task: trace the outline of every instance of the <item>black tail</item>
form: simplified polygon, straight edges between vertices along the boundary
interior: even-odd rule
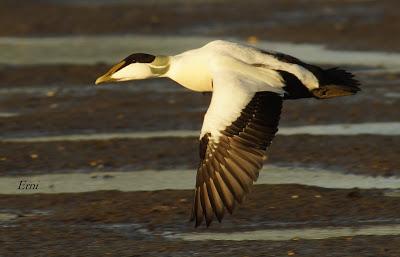
[[[318,78],[320,87],[311,91],[312,95],[316,98],[321,99],[325,99],[334,97],[352,95],[360,91],[359,87],[360,83],[355,79],[353,74],[344,70],[337,68],[333,68],[329,69],[323,70],[322,74],[319,74]]]

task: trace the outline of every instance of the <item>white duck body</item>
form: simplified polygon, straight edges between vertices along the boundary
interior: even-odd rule
[[[296,64],[284,62],[271,55],[254,48],[241,45],[226,41],[218,40],[211,42],[200,48],[187,51],[178,55],[171,57],[169,70],[165,75],[187,88],[194,91],[202,92],[213,91],[212,85],[213,77],[221,70],[229,71],[246,76],[250,80],[261,82],[265,87],[259,85],[248,89],[252,91],[270,91],[278,93],[283,93],[282,89],[285,85],[282,76],[275,70],[283,70],[292,73],[310,89],[318,88],[318,81],[314,74],[303,67]]]

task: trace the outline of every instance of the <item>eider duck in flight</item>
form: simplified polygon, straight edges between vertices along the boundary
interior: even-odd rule
[[[96,84],[107,82],[114,82],[162,77],[170,78],[188,89],[199,92],[212,92],[211,104],[205,114],[200,136],[200,163],[198,167],[192,212],[192,219],[198,227],[204,218],[208,227],[215,216],[221,223],[226,209],[231,214],[236,205],[242,202],[257,178],[266,158],[266,150],[277,131],[283,100],[290,99],[309,98],[324,99],[355,94],[359,89],[359,82],[348,72],[338,68],[324,69],[304,62],[294,57],[282,53],[265,51],[231,42],[218,40],[211,42],[200,48],[184,52],[175,56],[167,56],[136,53],[129,56],[114,66],[105,74],[96,80]]]

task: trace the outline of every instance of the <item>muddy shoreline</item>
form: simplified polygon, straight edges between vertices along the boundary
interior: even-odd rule
[[[21,2],[2,0],[0,4],[0,37],[16,37],[11,39],[3,38],[1,47],[12,49],[4,54],[0,68],[0,137],[90,133],[138,131],[199,130],[210,99],[209,93],[204,96],[190,92],[167,80],[94,87],[94,79],[109,69],[109,64],[96,63],[96,59],[113,62],[113,57],[124,53],[109,53],[101,48],[102,40],[85,41],[86,47],[96,44],[102,52],[83,50],[61,49],[57,42],[68,41],[64,47],[79,42],[79,36],[106,36],[112,46],[115,42],[108,35],[169,35],[226,38],[231,37],[254,44],[257,40],[323,44],[330,48],[388,52],[400,52],[400,19],[398,13],[400,2],[395,0],[373,1],[348,0],[268,1],[183,0],[119,1],[102,4],[98,1],[28,0]],[[155,256],[200,256],[204,257],[229,256],[308,256],[344,257],[365,256],[400,257],[400,231],[378,235],[379,225],[396,229],[400,224],[400,198],[398,189],[387,189],[392,180],[386,176],[400,176],[399,135],[277,135],[270,148],[267,163],[276,166],[318,168],[329,170],[335,175],[344,173],[386,177],[384,181],[376,179],[364,181],[366,188],[378,187],[386,189],[328,188],[301,185],[306,180],[301,176],[299,184],[260,184],[255,186],[243,205],[232,215],[227,215],[222,224],[213,222],[211,227],[194,229],[189,219],[193,190],[170,190],[123,192],[114,190],[77,193],[0,195],[0,256],[14,257],[27,256]],[[88,184],[119,181],[115,171],[160,170],[184,168],[196,170],[198,159],[198,137],[166,137],[141,139],[104,139],[83,141],[9,142],[0,141],[0,176],[12,176],[11,185],[20,178],[40,174],[65,172],[69,178],[71,173],[108,172],[100,177],[88,175]],[[339,61],[359,66],[343,65],[346,69],[356,73],[362,84],[362,92],[353,97],[340,98],[329,101],[303,100],[286,102],[281,117],[280,126],[380,122],[398,122],[400,106],[400,75],[396,57],[371,59],[373,64],[363,60],[369,56],[363,53],[357,62],[352,62],[345,52]],[[260,229],[275,229],[284,231],[289,228],[299,231],[311,228],[323,228],[328,238],[306,240],[301,238],[279,241],[264,240],[256,241],[186,241],[178,237],[170,237],[179,233],[254,232]],[[367,225],[376,230],[369,235],[343,235],[335,237],[334,228],[346,227],[351,231],[359,231]],[[69,64],[28,65],[24,62],[39,63],[51,47],[53,53],[47,63],[58,63],[67,59]],[[35,41],[35,47],[29,48],[30,42],[21,43],[18,37],[40,38],[46,36],[48,41]],[[54,42],[48,38],[63,36]],[[27,49],[35,53],[25,57]],[[355,186],[348,180],[347,188]],[[79,59],[81,53],[88,58]],[[314,60],[325,59],[318,55]]]
[[[64,252],[67,251],[70,255],[96,257],[106,254],[111,257],[130,256],[158,256],[162,257],[177,256],[187,256],[187,254],[196,254],[206,257],[223,257],[228,255],[234,257],[241,257],[250,254],[255,257],[265,257],[288,256],[288,254],[299,256],[353,257],[363,254],[370,256],[397,257],[400,253],[397,246],[400,242],[399,236],[365,236],[320,240],[303,240],[279,242],[250,241],[234,242],[219,241],[203,242],[166,241],[138,240],[124,237],[117,233],[100,229],[88,231],[86,227],[77,227],[59,226],[55,228],[46,226],[38,227],[27,226],[19,230],[25,235],[24,239],[12,229],[4,229],[4,234],[9,235],[5,241],[5,248],[0,252],[6,256],[17,257],[29,252],[39,256],[47,256],[58,257],[65,256]],[[13,241],[21,242],[18,247],[14,246]],[[36,234],[32,235],[32,230],[36,230]],[[32,238],[28,244],[26,238]],[[65,236],[60,238],[59,233]]]
[[[48,172],[83,171],[141,170],[148,169],[165,170],[177,167],[195,169],[198,163],[198,138],[159,138],[157,139],[134,139],[128,140],[120,139],[97,141],[29,143],[8,143],[0,142],[0,155],[3,159],[0,163],[0,169],[3,175],[23,175],[44,173]],[[400,143],[400,137],[366,135],[352,136],[311,136],[307,135],[281,136],[277,135],[269,150],[269,157],[266,163],[283,166],[318,167],[358,174],[377,176],[400,176],[398,152],[394,151]]]
[[[400,30],[397,12],[400,3],[395,0],[358,2],[359,1],[321,1],[313,0],[305,4],[295,1],[248,1],[244,3],[240,1],[200,1],[166,5],[153,2],[146,4],[139,3],[98,5],[73,5],[59,4],[43,1],[24,1],[24,8],[12,1],[2,1],[0,11],[0,21],[3,25],[0,36],[44,36],[95,34],[124,34],[128,33],[153,34],[161,34],[229,36],[241,37],[245,39],[250,36],[271,40],[316,43],[326,43],[332,47],[351,49],[380,49],[388,51],[399,51],[400,37],[397,32]],[[391,35],[391,40],[387,40],[386,35]],[[41,18],[46,14],[46,22]]]
[[[206,108],[209,102],[209,98],[196,95],[185,99],[193,99],[193,105],[188,108],[175,102],[177,95],[172,96],[172,101],[167,96],[163,99],[144,102],[139,98],[141,94],[115,93],[111,94],[105,93],[98,93],[91,96],[76,98],[63,97],[37,98],[31,97],[13,98],[15,108],[11,108],[11,104],[1,112],[17,112],[17,115],[9,117],[0,117],[0,125],[5,136],[52,134],[69,134],[90,132],[94,133],[107,132],[140,131],[178,130],[200,130]],[[281,117],[280,126],[289,126],[342,123],[385,122],[398,121],[398,111],[400,103],[397,99],[389,99],[385,101],[358,102],[324,101],[310,100],[291,101],[285,103]],[[25,100],[23,105],[18,105],[17,98]]]
[[[211,228],[215,232],[247,230],[278,227],[283,224],[300,223],[304,226],[345,226],[350,224],[359,225],[393,222],[399,219],[400,198],[384,196],[383,190],[373,189],[328,189],[298,185],[255,185],[254,189],[245,202],[235,212],[233,216],[228,214],[222,223],[214,222]],[[150,192],[135,192],[101,191],[84,193],[58,194],[8,195],[0,195],[0,202],[3,207],[7,203],[7,210],[12,213],[16,210],[21,213],[14,222],[21,224],[59,223],[66,224],[115,224],[134,223],[141,224],[151,231],[161,231],[166,230],[184,232],[196,231],[200,232],[208,230],[204,225],[196,229],[189,221],[192,194],[192,190],[162,190]],[[29,216],[22,213],[31,213],[33,209],[37,214]],[[256,229],[252,224],[260,224]]]
[[[318,254],[325,256],[357,256],[361,253],[375,254],[373,256],[398,256],[398,236],[366,236],[344,237],[320,240],[260,241],[235,242],[225,241],[205,241],[191,242],[167,239],[162,236],[164,231],[175,232],[213,232],[246,231],[263,228],[279,227],[292,222],[295,227],[342,226],[346,225],[382,223],[382,220],[399,220],[400,198],[384,197],[381,190],[335,190],[293,185],[258,185],[244,204],[236,211],[234,216],[227,215],[222,224],[215,223],[208,229],[201,227],[195,230],[188,220],[192,191],[167,190],[155,192],[140,192],[124,193],[116,191],[106,191],[78,194],[12,196],[0,195],[0,206],[6,204],[8,213],[15,213],[19,216],[12,221],[1,224],[0,231],[0,239],[5,247],[0,248],[0,253],[9,256],[16,256],[27,251],[37,255],[62,256],[65,251],[76,254],[88,256],[95,256],[106,253],[110,256],[121,256],[117,254],[130,254],[134,256],[145,256],[149,254],[156,256],[180,256],[194,250],[203,256],[220,256],[222,248],[232,256],[242,256],[250,250],[254,256],[279,256],[294,252],[299,256],[308,256]],[[266,255],[265,248],[269,249]],[[18,247],[14,243],[19,242]]]

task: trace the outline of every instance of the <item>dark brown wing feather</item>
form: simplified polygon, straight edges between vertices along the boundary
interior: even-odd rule
[[[241,116],[223,131],[221,131],[222,135],[216,141],[209,132],[203,136],[200,141],[200,157],[201,161],[198,168],[195,193],[192,212],[192,220],[195,220],[195,227],[199,226],[205,218],[207,226],[209,226],[215,214],[220,223],[224,216],[225,208],[232,213],[237,203],[241,203],[246,195],[250,190],[253,182],[257,180],[259,172],[266,157],[266,149],[270,144],[277,130],[282,106],[282,98],[277,94],[270,92],[258,92],[241,112]]]

